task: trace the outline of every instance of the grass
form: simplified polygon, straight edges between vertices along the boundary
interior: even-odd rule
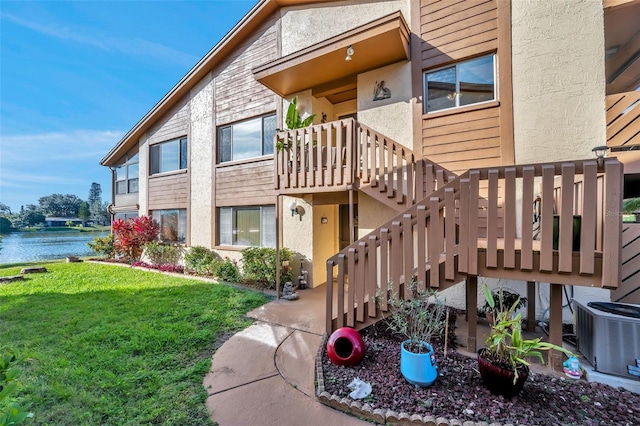
[[[20,379],[22,386],[21,397],[30,403],[35,416],[31,424],[80,425],[139,425],[143,424],[186,425],[211,425],[205,405],[206,395],[202,382],[220,337],[245,327],[250,323],[244,316],[247,311],[264,303],[265,297],[257,293],[130,268],[90,263],[47,263],[48,274],[25,275],[25,281],[0,285],[0,346],[9,345],[26,359]],[[0,276],[16,275],[24,264],[0,268]]]

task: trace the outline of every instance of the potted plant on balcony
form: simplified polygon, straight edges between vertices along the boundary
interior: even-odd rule
[[[519,298],[506,310],[499,310],[490,329],[490,333],[486,340],[486,347],[478,350],[478,359],[479,371],[484,384],[493,394],[501,395],[507,398],[511,398],[519,393],[528,377],[530,364],[527,359],[531,357],[538,358],[544,364],[542,351],[553,349],[564,353],[568,356],[574,356],[571,352],[561,347],[543,341],[539,338],[533,339],[523,339],[521,326],[522,322],[521,313],[514,315],[519,302]],[[497,304],[490,289],[485,284],[484,289],[485,299],[493,310]]]
[[[411,298],[402,298],[397,294],[392,292],[388,302],[391,308],[391,315],[386,319],[390,329],[408,338],[401,343],[400,366],[401,372],[407,381],[415,385],[424,387],[429,386],[434,382],[438,375],[434,351],[431,342],[431,337],[443,333],[445,326],[445,308],[444,300],[440,298],[437,291],[428,290],[418,291],[416,279],[412,279],[406,290],[411,292]]]
[[[304,128],[312,124],[317,114],[311,114],[304,118],[300,114],[298,110],[298,99],[296,95],[291,101],[288,107],[285,122],[287,129],[285,130],[292,130]],[[279,153],[284,149],[290,149],[292,141],[290,140],[278,139],[276,142],[276,148]]]

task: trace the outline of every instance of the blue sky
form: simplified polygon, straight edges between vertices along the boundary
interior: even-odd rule
[[[103,201],[110,201],[110,171],[98,162],[142,116],[157,102],[256,4],[258,0],[194,1],[0,1],[0,202],[9,205],[13,211],[19,211],[21,205],[37,204],[40,197],[55,193],[74,194],[86,201],[92,181],[101,184]]]

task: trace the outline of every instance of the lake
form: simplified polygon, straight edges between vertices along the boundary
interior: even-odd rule
[[[39,231],[35,232],[16,232],[2,235],[2,241],[0,244],[0,264],[34,261],[57,259],[61,259],[71,256],[89,256],[94,254],[87,245],[87,243],[97,237],[103,237],[109,234],[109,231],[101,232],[79,232],[75,231],[68,232],[62,231],[54,232]]]

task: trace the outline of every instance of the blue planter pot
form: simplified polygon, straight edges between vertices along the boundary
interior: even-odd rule
[[[431,385],[436,379],[438,374],[433,347],[429,344],[425,342],[421,342],[427,349],[426,353],[416,354],[405,349],[405,344],[411,342],[408,340],[401,344],[400,368],[402,374],[408,382],[417,386],[426,387]]]

